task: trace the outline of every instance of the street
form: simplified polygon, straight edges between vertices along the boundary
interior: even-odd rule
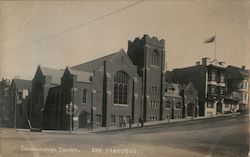
[[[217,119],[194,121],[188,122],[184,124],[177,124],[173,126],[167,125],[163,125],[126,130],[97,133],[84,133],[81,135],[71,134],[71,135],[59,132],[48,133],[44,132],[33,132],[3,128],[1,130],[1,157],[29,157],[58,156],[62,157],[73,156],[85,157],[90,156],[121,156],[150,157],[154,156],[161,157],[185,157],[189,156],[196,157],[244,157],[248,155],[249,145],[249,125],[247,116],[238,116],[236,117],[228,117]]]

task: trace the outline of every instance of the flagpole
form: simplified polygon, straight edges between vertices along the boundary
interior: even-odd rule
[[[214,62],[216,59],[216,31],[215,34],[211,37],[206,40],[205,39],[205,43],[209,43],[214,42]]]
[[[216,32],[215,34],[215,38],[214,41],[215,39],[214,45],[215,43],[214,48],[214,60],[216,60],[216,41],[217,43],[216,36]]]

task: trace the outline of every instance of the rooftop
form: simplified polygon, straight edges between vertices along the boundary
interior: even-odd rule
[[[30,89],[32,85],[32,81],[31,80],[17,79],[13,79],[12,82],[15,83],[17,89],[21,89],[19,90],[26,89]]]
[[[52,84],[56,84],[59,85],[61,81],[61,77],[63,76],[64,70],[60,69],[49,68],[47,67],[43,67],[39,65],[42,72],[44,76],[51,76],[52,78],[51,84],[52,82]]]

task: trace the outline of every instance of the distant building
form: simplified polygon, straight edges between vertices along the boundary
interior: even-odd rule
[[[30,96],[32,82],[28,80],[18,79],[13,79],[11,83],[10,87],[8,91],[8,96],[9,100],[8,103],[9,119],[9,123],[11,127],[18,128],[28,128],[28,106],[30,102],[29,96]]]
[[[225,107],[224,103],[223,105],[224,100],[225,88],[225,69],[224,64],[223,62],[219,62],[216,60],[210,61],[210,59],[208,58],[204,58],[203,57],[202,62],[203,63],[197,62],[195,66],[187,67],[185,68],[173,69],[173,71],[168,71],[166,74],[166,81],[182,83],[185,83],[192,82],[198,91],[199,103],[199,115],[202,116],[214,115],[223,113],[223,110]]]
[[[249,91],[249,75],[248,70],[246,70],[244,66],[241,68],[233,66],[228,66],[226,69],[226,73],[227,91],[233,93],[235,94],[233,95],[237,95],[238,99],[238,106],[232,109],[237,110],[238,110],[242,112],[248,111],[248,107]]]
[[[10,86],[10,80],[2,78],[2,80],[0,82],[0,122],[3,126],[4,123],[4,125],[8,125],[9,119],[10,119],[9,115],[10,116],[8,108],[8,90]]]
[[[191,117],[195,117],[199,115],[198,96],[198,92],[194,86],[193,83],[183,84],[165,82],[164,85],[165,92],[164,96],[163,115],[163,119],[173,119]]]

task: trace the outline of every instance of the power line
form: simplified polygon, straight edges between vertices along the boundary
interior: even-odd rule
[[[212,13],[218,16],[220,16],[230,20],[243,26],[245,26],[249,27],[248,24],[242,22],[234,19],[233,17],[226,16],[210,8],[205,6],[206,5],[198,5],[208,10]]]
[[[49,39],[60,35],[65,33],[79,28],[95,22],[105,18],[109,16],[111,16],[115,14],[125,10],[136,5],[137,5],[142,2],[146,0],[141,0],[139,1],[138,1],[129,5],[116,10],[111,12],[98,17],[81,24],[77,25],[62,31],[57,32],[53,34],[52,34],[40,39],[32,41],[26,44],[20,45],[10,49],[9,49],[5,51],[10,51],[21,48],[35,44]]]

